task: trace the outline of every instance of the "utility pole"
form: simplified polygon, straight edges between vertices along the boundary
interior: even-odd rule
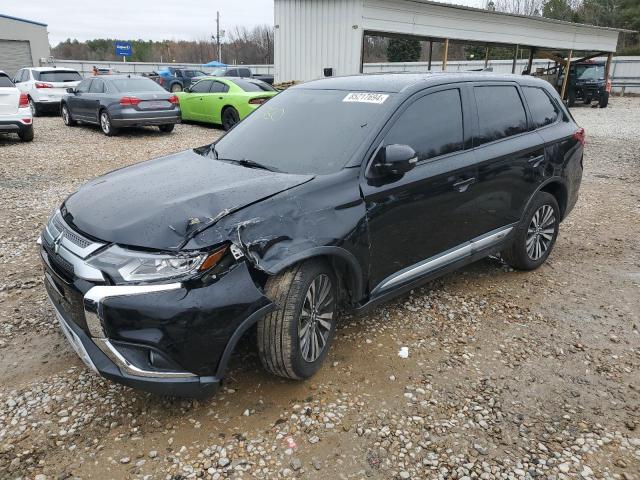
[[[220,31],[220,16],[219,11],[217,11],[216,20],[216,34],[218,53],[218,61],[221,62],[221,52]]]

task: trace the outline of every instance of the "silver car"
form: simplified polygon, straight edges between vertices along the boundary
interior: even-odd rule
[[[122,127],[149,126],[158,126],[161,131],[167,133],[172,131],[181,118],[178,97],[165,90],[152,80],[144,77],[131,75],[94,76],[84,80],[76,87],[67,89],[67,93],[61,101],[61,112],[64,123],[68,126],[73,126],[80,122],[98,124],[106,136],[116,135]]]

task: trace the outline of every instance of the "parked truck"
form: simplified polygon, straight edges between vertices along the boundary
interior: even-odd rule
[[[250,68],[242,66],[227,66],[215,68],[214,70],[210,75],[214,76],[223,77],[253,78],[264,82],[272,85],[274,81],[274,76],[267,74],[253,74]]]
[[[167,67],[167,68],[154,73],[148,76],[170,92],[179,92],[190,86],[197,77],[208,75],[205,72],[191,68],[187,68]]]

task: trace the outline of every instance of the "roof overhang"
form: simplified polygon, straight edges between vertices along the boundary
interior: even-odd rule
[[[615,52],[619,33],[624,30],[593,26],[531,16],[516,15],[461,6],[438,3],[426,0],[363,0],[362,28],[368,32],[386,33],[485,43],[529,46],[553,49],[606,52]]]

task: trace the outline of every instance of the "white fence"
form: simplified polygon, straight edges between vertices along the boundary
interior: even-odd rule
[[[56,60],[54,65],[74,68],[86,76],[90,75],[94,66],[101,68],[106,68],[118,73],[130,73],[135,74],[148,73],[165,68],[170,64],[145,62],[116,62]],[[612,61],[611,76],[615,92],[633,93],[640,94],[640,56],[616,57]],[[405,63],[364,63],[364,73],[387,72],[426,72],[428,68],[427,62],[409,62]],[[475,60],[471,61],[448,61],[447,66],[447,71],[459,71],[480,70],[484,68],[484,60]],[[502,73],[510,73],[512,68],[512,60],[490,60],[488,66],[493,72]],[[255,74],[274,74],[275,70],[274,65],[242,65],[251,68]],[[545,59],[535,59],[533,63],[533,71],[538,67],[550,67],[553,63]],[[214,69],[196,64],[171,64],[199,69],[209,73]],[[516,66],[516,73],[520,73],[527,67],[528,59],[519,59]],[[432,66],[432,71],[440,71],[442,62],[433,61]]]

